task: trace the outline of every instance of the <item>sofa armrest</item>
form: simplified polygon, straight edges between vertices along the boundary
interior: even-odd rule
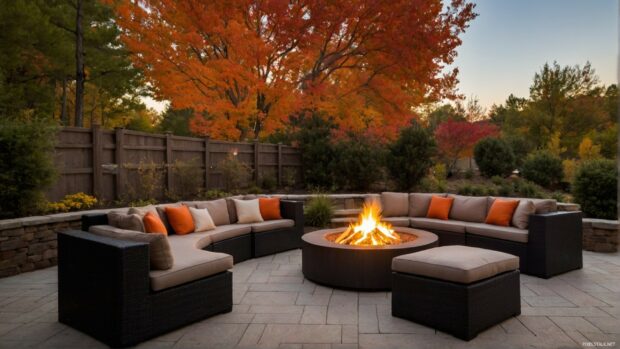
[[[88,232],[90,227],[96,225],[107,225],[108,221],[107,214],[103,214],[97,213],[99,214],[88,214],[82,215],[81,220],[82,225],[81,227],[82,231],[87,232]]]
[[[568,271],[581,268],[583,264],[582,257],[582,213],[578,211],[573,212],[556,212],[531,215],[529,222],[528,251],[528,270],[532,274],[546,278]]]
[[[281,211],[282,217],[287,219],[291,219],[295,221],[295,227],[303,229],[304,225],[304,221],[303,202],[301,201],[291,201],[281,200]]]

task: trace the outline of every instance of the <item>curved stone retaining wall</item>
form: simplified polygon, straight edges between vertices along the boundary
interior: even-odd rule
[[[126,208],[76,212],[20,218],[7,220],[0,220],[0,278],[50,266],[57,264],[57,233],[69,229],[79,229],[81,215],[88,213],[106,213],[110,211],[126,211]],[[591,219],[584,219],[584,249],[599,252],[612,252],[617,250],[618,236],[618,221],[607,221]],[[331,194],[330,197],[338,213],[347,213],[347,211],[360,208],[367,194]],[[300,201],[307,201],[315,195],[310,194],[296,195],[275,195],[285,199]],[[576,204],[558,204],[558,210],[572,211],[580,209]]]

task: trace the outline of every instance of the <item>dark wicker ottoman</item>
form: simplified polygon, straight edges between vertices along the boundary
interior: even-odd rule
[[[501,252],[465,246],[454,246],[439,247],[395,257],[392,264],[392,316],[403,318],[444,331],[464,340],[471,340],[480,332],[509,318],[521,314],[520,303],[519,261],[518,257]]]

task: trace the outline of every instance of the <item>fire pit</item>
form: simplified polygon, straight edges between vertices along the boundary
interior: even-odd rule
[[[303,242],[302,253],[302,268],[304,276],[311,281],[335,287],[363,290],[383,290],[391,288],[391,261],[396,256],[414,252],[437,246],[437,236],[429,232],[403,227],[393,227],[387,223],[381,222],[378,206],[365,206],[357,222],[346,228],[341,228],[321,230],[305,234],[302,238]]]

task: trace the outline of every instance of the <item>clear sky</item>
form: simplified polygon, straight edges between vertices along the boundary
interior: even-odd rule
[[[458,56],[453,64],[460,69],[458,89],[466,97],[475,96],[485,108],[504,102],[511,92],[519,97],[527,97],[534,74],[547,62],[557,61],[561,65],[583,65],[589,60],[602,81],[606,85],[617,82],[619,0],[470,0],[477,4],[475,11],[479,14],[462,37],[463,43],[458,49]],[[161,111],[165,108],[165,104],[148,99],[147,105]]]
[[[619,15],[618,0],[471,0],[477,5],[475,12],[479,14],[462,37],[463,43],[458,49],[458,56],[454,64],[459,70],[459,91],[466,96],[477,96],[482,106],[487,107],[504,102],[511,92],[519,97],[527,97],[534,74],[547,62],[557,61],[561,65],[583,65],[589,60],[604,84],[617,83],[618,47],[618,19]]]

